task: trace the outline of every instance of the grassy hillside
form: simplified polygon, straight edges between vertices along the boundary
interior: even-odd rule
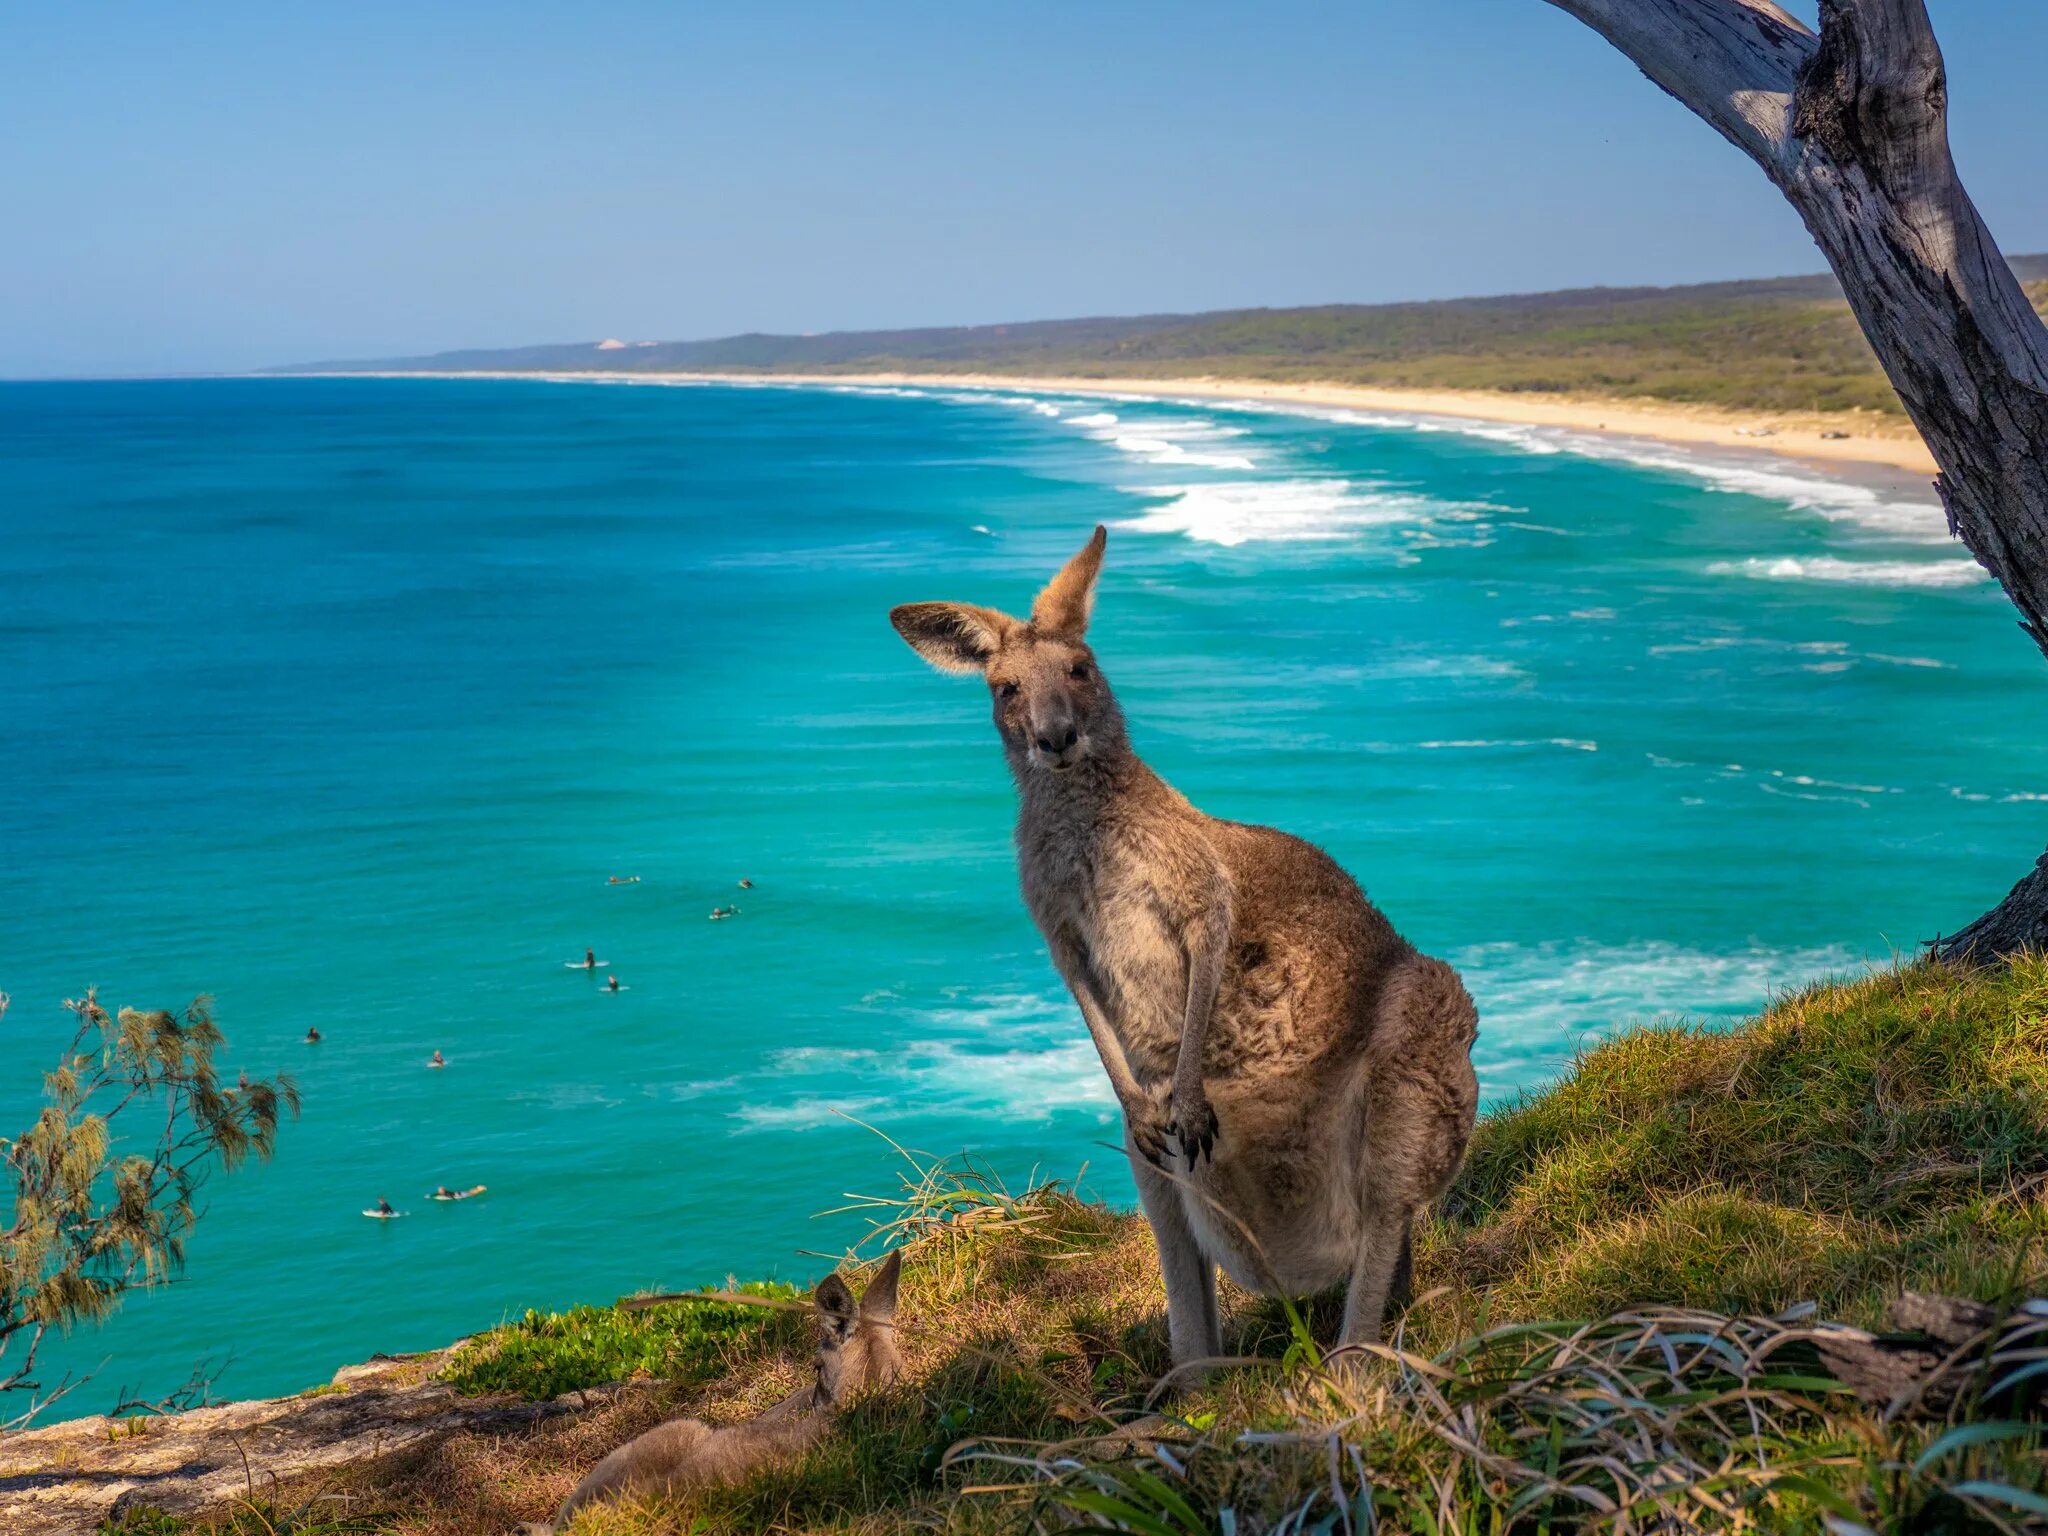
[[[1906,1288],[2000,1299],[2048,1287],[2048,961],[2027,961],[2005,974],[1964,976],[1924,965],[1798,994],[1735,1032],[1638,1028],[1589,1053],[1563,1083],[1487,1118],[1452,1199],[1418,1234],[1416,1298],[1390,1350],[1359,1372],[1323,1363],[1339,1298],[1290,1305],[1227,1293],[1230,1345],[1252,1360],[1174,1396],[1138,1435],[1116,1431],[1149,1412],[1166,1362],[1150,1237],[1139,1220],[1047,1187],[1013,1199],[982,1178],[918,1170],[873,1246],[907,1242],[903,1332],[909,1379],[855,1407],[809,1460],[728,1490],[589,1512],[580,1536],[777,1531],[1124,1531],[1156,1536],[1278,1531],[1494,1532],[1581,1529],[1594,1511],[1608,1530],[1815,1532],[2018,1531],[2048,1519],[2043,1430],[1971,1396],[1931,1416],[1878,1414],[1830,1379],[1810,1339],[1768,1317],[1798,1303],[1865,1325]],[[265,1500],[236,1530],[385,1530],[421,1536],[502,1530],[546,1512],[612,1444],[680,1411],[731,1421],[777,1400],[804,1376],[809,1322],[803,1313],[704,1301],[633,1313],[606,1308],[525,1317],[462,1348],[446,1371],[459,1390],[548,1394],[630,1377],[659,1377],[567,1422],[516,1436],[459,1440]],[[139,1517],[133,1532],[198,1529]]]
[[[481,371],[974,372],[1128,380],[1188,375],[1405,387],[1584,393],[1754,409],[1830,411],[1857,408],[1897,414],[1899,405],[1830,278],[1804,277],[1671,288],[1601,289],[1412,304],[1348,305],[797,336],[747,335],[707,341],[606,345],[592,343],[460,352],[367,362],[308,365],[313,370]],[[2048,255],[2014,259],[2038,308],[2048,312]]]

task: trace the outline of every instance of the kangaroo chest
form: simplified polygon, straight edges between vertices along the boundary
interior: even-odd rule
[[[1187,983],[1187,956],[1169,898],[1146,875],[1142,863],[1115,848],[1066,839],[1039,844],[1020,838],[1020,871],[1027,907],[1051,947],[1076,949],[1086,974],[1134,1068],[1143,1078],[1170,1073],[1183,1021]]]

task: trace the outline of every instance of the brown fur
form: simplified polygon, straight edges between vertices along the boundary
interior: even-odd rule
[[[845,1281],[835,1273],[819,1284],[814,1299],[821,1329],[813,1382],[747,1423],[717,1429],[693,1418],[664,1422],[610,1453],[581,1482],[560,1508],[553,1526],[528,1526],[531,1536],[544,1536],[570,1521],[581,1507],[597,1501],[736,1482],[764,1466],[793,1463],[826,1433],[839,1407],[860,1393],[893,1382],[901,1368],[894,1324],[901,1252],[892,1253],[857,1304]]]
[[[1084,638],[1107,536],[1102,528],[1037,597],[1029,622],[971,605],[919,602],[894,609],[891,622],[914,649],[942,670],[982,673],[1021,800],[1016,835],[1024,898],[1092,1034],[1125,1116],[1128,1152],[1160,1254],[1176,1363],[1220,1354],[1214,1265],[1250,1289],[1299,1294],[1348,1280],[1345,1343],[1377,1338],[1389,1294],[1404,1277],[1412,1215],[1444,1190],[1462,1159],[1476,1113],[1477,1083],[1469,1060],[1477,1013],[1454,970],[1410,947],[1327,853],[1286,833],[1207,817],[1150,770],[1130,748],[1120,709]]]

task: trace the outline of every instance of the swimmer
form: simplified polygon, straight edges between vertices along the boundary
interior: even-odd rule
[[[428,1068],[444,1068],[446,1064],[442,1051],[434,1050],[428,1063]]]
[[[321,1042],[322,1038],[321,1032],[315,1027],[309,1027],[304,1039],[304,1043],[311,1044],[317,1044]]]
[[[608,976],[607,986],[609,991],[616,992],[620,990],[620,984],[615,974]]]

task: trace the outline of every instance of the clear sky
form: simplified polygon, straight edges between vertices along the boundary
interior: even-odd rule
[[[289,361],[619,336],[638,339],[1459,295],[1600,283],[1673,282],[1818,270],[1818,254],[1762,175],[1589,32],[1539,0],[1273,0],[995,4],[980,0],[719,0],[442,1],[99,3],[0,8],[0,376],[231,369]],[[2040,0],[1930,0],[1950,64],[1954,140],[1967,182],[2008,251],[2048,250],[2048,138],[2041,117],[2048,9]]]

